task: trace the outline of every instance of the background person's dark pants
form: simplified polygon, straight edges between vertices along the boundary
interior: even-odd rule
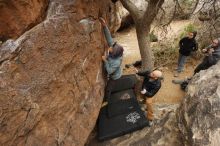
[[[203,62],[201,63],[196,67],[194,71],[194,75],[202,70],[206,70],[207,69],[211,66],[213,65],[209,65],[205,62]]]
[[[214,61],[210,61],[208,57],[205,57],[202,62],[202,63],[199,64],[194,71],[194,75],[202,70],[206,70],[207,69],[213,65],[214,65],[218,62]]]

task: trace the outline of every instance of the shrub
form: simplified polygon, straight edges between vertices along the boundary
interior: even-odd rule
[[[174,63],[176,63],[179,53],[178,52],[179,49],[174,45],[176,44],[163,44],[162,46],[161,44],[161,49],[153,49],[154,57],[155,66],[159,67],[160,66],[166,65],[170,65]]]
[[[188,32],[192,32],[197,30],[195,26],[194,25],[190,23],[190,24],[185,27],[184,30],[180,35],[180,39],[187,35]]]
[[[149,34],[150,42],[157,42],[158,41],[158,37],[154,34],[154,31],[153,31]]]

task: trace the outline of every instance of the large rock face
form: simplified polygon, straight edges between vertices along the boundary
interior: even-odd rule
[[[43,19],[45,15],[44,16],[47,7],[48,5],[48,1],[50,0],[21,0],[17,1],[9,0],[1,0],[0,3],[0,41],[4,41],[8,39],[9,38],[15,38],[19,36],[22,33],[32,27],[37,23]]]
[[[74,145],[78,146],[84,144],[89,134],[94,127],[102,101],[103,91],[102,65],[101,56],[104,50],[104,41],[100,25],[97,19],[99,15],[108,15],[106,11],[110,2],[95,0],[50,0],[45,20],[25,33],[16,40],[8,40],[0,47],[0,141],[0,145],[37,146],[64,145],[69,146]],[[23,4],[23,0],[18,2]]]
[[[202,71],[194,77],[189,86],[188,85],[188,90],[187,95],[184,100],[179,109],[178,114],[178,121],[180,130],[186,142],[186,145],[195,146],[215,146],[220,145],[220,115],[220,61],[218,64],[212,67],[206,71]]]

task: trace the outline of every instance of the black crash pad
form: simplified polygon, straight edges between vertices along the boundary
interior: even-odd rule
[[[111,117],[115,116],[129,112],[135,108],[137,108],[139,106],[137,102],[135,94],[133,89],[130,89],[126,90],[118,92],[111,94],[111,95],[108,101],[108,109],[107,107],[108,116]]]
[[[127,113],[134,110],[138,108],[139,104],[136,102],[136,98],[129,98],[131,99],[121,100],[117,101],[119,102],[115,102],[108,104],[107,110],[108,114],[107,112],[109,118],[123,114]]]
[[[137,83],[137,80],[136,75],[132,74],[130,75],[124,75],[119,79],[115,81],[116,83],[115,82],[114,87],[111,92],[112,93],[113,93],[125,90],[134,88],[136,83]]]
[[[117,137],[143,128],[149,125],[148,121],[145,116],[143,112],[140,108],[136,108],[131,111],[127,113],[116,116],[109,118],[107,114],[107,106],[106,106],[102,108],[99,116],[98,127],[98,139],[101,141]]]
[[[111,92],[110,98],[106,100],[109,103],[105,106],[101,108],[98,121],[98,139],[101,140],[106,140],[108,139],[117,137],[140,129],[148,125],[149,125],[149,123],[139,105],[137,99],[135,95],[134,88],[137,81],[137,79],[135,75],[125,75],[118,79],[117,82]]]
[[[112,93],[109,99],[107,100],[109,104],[116,103],[114,102],[119,102],[120,100],[124,101],[122,100],[132,99],[132,98],[136,99],[136,97],[133,89],[128,89],[123,91]]]

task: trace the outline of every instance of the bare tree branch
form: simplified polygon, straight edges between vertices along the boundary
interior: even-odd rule
[[[158,13],[159,10],[164,2],[164,0],[150,0],[148,3],[148,5],[143,17],[143,21],[142,23],[144,27],[149,26],[147,25],[151,25],[151,24]]]
[[[174,0],[176,1],[176,4],[179,10],[182,12],[184,11],[180,4],[178,0]]]
[[[168,22],[162,25],[162,27],[165,27],[169,25],[174,19],[177,11],[178,1],[179,0],[175,0],[175,4],[174,11],[172,15],[172,16]],[[162,19],[162,18],[161,17],[161,19]]]
[[[136,22],[139,17],[142,17],[140,15],[143,13],[129,0],[120,0],[123,6],[128,10],[135,22]]]
[[[195,11],[198,5],[200,0],[196,0],[196,2],[191,12],[192,15]]]
[[[199,8],[195,14],[198,13],[202,11],[202,9],[208,9],[208,7],[207,8],[204,7],[208,4],[212,3],[213,0],[209,0],[209,1],[201,1],[201,0],[198,1],[203,4],[202,5],[201,8]],[[210,7],[210,6],[209,7]]]
[[[218,14],[219,8],[217,8],[217,0],[214,0],[213,4],[214,16],[215,19],[218,19],[219,12]]]

